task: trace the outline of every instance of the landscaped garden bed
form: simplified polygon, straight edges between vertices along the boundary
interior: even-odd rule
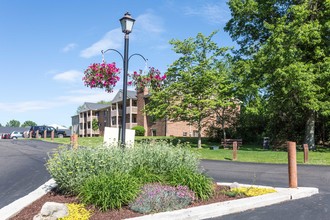
[[[65,147],[61,147],[51,154],[46,166],[57,184],[56,190],[47,194],[20,212],[14,219],[30,219],[40,211],[42,205],[46,202],[53,201],[70,204],[74,210],[72,214],[69,210],[69,215],[77,215],[81,207],[71,203],[86,204],[83,208],[91,212],[91,216],[84,219],[120,219],[158,212],[169,211],[240,198],[247,195],[243,189],[229,191],[228,187],[218,186],[200,170],[198,157],[187,147],[181,144],[174,146],[168,142],[140,142],[133,148],[106,147],[102,146],[96,147],[81,147],[75,150]],[[249,187],[248,191],[253,190]]]
[[[55,192],[49,192],[44,196],[25,208],[14,217],[10,220],[31,220],[34,216],[38,214],[45,202],[56,202],[69,204],[72,203],[78,203],[81,201],[77,197],[73,196],[67,196],[59,194]],[[143,214],[130,210],[128,206],[121,207],[123,208],[104,211],[102,211],[90,205],[85,207],[90,210],[92,213],[90,220],[100,220],[109,219],[116,220],[135,217],[144,215]],[[235,197],[231,196],[225,194],[224,191],[230,188],[219,185],[215,191],[216,193],[209,199],[205,201],[196,201],[187,207],[194,207],[214,203],[227,201],[247,197],[243,195],[239,195]]]

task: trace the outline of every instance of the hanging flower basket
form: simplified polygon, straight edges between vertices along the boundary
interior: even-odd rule
[[[145,87],[150,88],[154,90],[159,90],[163,84],[164,80],[166,79],[166,75],[161,76],[161,74],[159,70],[154,68],[155,67],[150,67],[148,72],[146,75],[142,75],[142,71],[140,69],[140,73],[138,73],[135,71],[132,76],[131,75],[132,81],[128,83],[131,84],[135,85],[137,90],[143,90]]]
[[[118,76],[120,72],[119,68],[117,68],[115,63],[112,63],[108,64],[104,62],[102,63],[94,63],[89,66],[84,72],[84,78],[83,76],[84,85],[91,88],[104,88],[106,92],[111,93],[116,84],[119,80],[119,76]]]

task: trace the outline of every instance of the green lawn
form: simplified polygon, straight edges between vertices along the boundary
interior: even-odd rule
[[[250,147],[252,146],[246,147],[242,146],[238,151],[237,156],[237,161],[244,162],[267,163],[288,163],[288,153],[285,151],[280,151],[264,150],[260,147]],[[199,158],[203,159],[218,160],[232,160],[233,156],[233,151],[229,149],[212,150],[208,148],[197,149],[196,147],[192,149],[199,154]],[[323,149],[325,148],[314,151],[309,151],[309,159],[308,164],[323,165],[330,165],[330,149]],[[296,155],[297,159],[297,163],[304,163],[304,156],[303,151],[298,150]]]
[[[269,163],[287,163],[287,152],[283,151],[279,151],[265,150],[260,146],[250,145],[242,145],[238,151],[237,157],[237,161],[242,162]],[[206,141],[208,140],[203,140],[203,149],[197,149],[197,143],[195,138],[190,139],[188,138],[179,138],[179,139],[171,137],[165,139],[171,139],[176,141],[180,139],[180,142],[189,142],[190,146],[192,147],[192,151],[196,152],[200,159],[221,160],[225,160],[229,161],[232,160],[233,156],[232,150],[226,149],[221,148],[217,150],[213,150],[209,149],[210,146],[217,145],[217,143]],[[316,151],[309,151],[309,160],[308,164],[323,165],[330,165],[330,148],[320,148]],[[88,146],[93,147],[102,145],[103,141],[103,137],[86,137],[82,138],[80,137],[78,141],[80,146]],[[62,144],[70,144],[70,138],[55,138],[54,142]],[[298,150],[297,153],[297,163],[302,164],[304,159],[303,152]],[[145,137],[137,137],[137,141],[142,139]],[[44,141],[51,141],[49,138]]]

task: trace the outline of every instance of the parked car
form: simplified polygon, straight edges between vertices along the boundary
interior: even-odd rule
[[[10,133],[2,133],[1,135],[1,139],[10,139]]]
[[[66,135],[65,131],[59,131],[54,128],[55,127],[49,126],[31,126],[29,133],[33,132],[32,133],[32,137],[35,138],[36,138],[36,135],[38,139],[39,138],[44,137],[44,131],[46,131],[46,137],[51,137],[51,134],[53,130],[54,132],[54,137],[62,138],[66,136]],[[37,131],[39,131],[38,133],[38,137],[37,135]]]
[[[15,131],[13,131],[10,135],[10,139],[14,139],[23,138],[23,132]]]

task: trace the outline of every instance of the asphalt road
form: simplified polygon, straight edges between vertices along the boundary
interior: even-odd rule
[[[47,158],[47,152],[50,152],[59,145],[57,144],[34,140],[8,140],[0,139],[0,208],[1,208],[22,197],[33,191],[51,178],[44,165]]]
[[[319,188],[320,193],[311,197],[287,202],[244,212],[212,219],[223,220],[306,220],[330,220],[330,166],[298,165],[298,187],[315,187]],[[202,165],[205,169],[205,171],[217,181],[222,182],[235,182],[248,184],[265,185],[277,187],[288,187],[288,169],[287,165],[261,164],[247,163],[216,161],[207,161],[202,161]]]
[[[47,153],[58,146],[56,144],[33,140],[0,140],[0,209],[19,198],[31,192],[50,179],[50,177],[44,165],[47,158]],[[319,188],[320,193],[311,197],[288,202],[280,204],[216,218],[220,220],[275,220],[279,219],[284,220],[325,220],[330,219],[330,166],[298,165],[298,186],[313,187]],[[288,170],[287,165],[261,164],[219,161],[211,161],[203,160],[202,165],[207,173],[219,182],[235,182],[249,184],[265,185],[277,187],[288,187]]]

